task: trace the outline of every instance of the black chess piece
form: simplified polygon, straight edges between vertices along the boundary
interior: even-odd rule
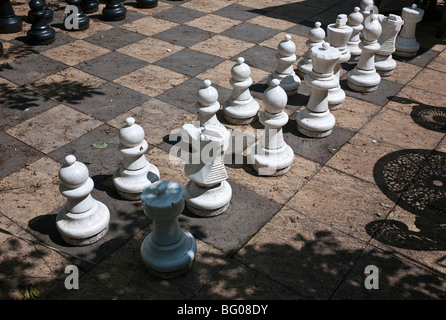
[[[102,11],[103,17],[104,20],[109,21],[117,21],[124,20],[126,17],[126,9],[121,3],[119,0],[107,0],[107,1],[106,5]]]
[[[22,31],[22,19],[16,16],[11,3],[10,0],[0,0],[0,33],[14,33]]]
[[[50,9],[48,7],[45,1],[43,1],[44,3],[45,18],[47,21],[47,23],[51,23],[54,19],[53,15],[53,11]],[[31,14],[30,16],[31,11],[31,9],[28,13],[27,20],[27,22],[31,24],[33,23],[33,18]]]
[[[158,0],[136,0],[136,6],[139,8],[153,8],[157,6],[158,4]]]
[[[72,13],[67,13],[67,15],[64,19],[64,26],[66,30],[71,31],[80,31],[88,29],[89,25],[90,19],[87,15],[85,15],[81,7],[81,0],[66,0],[67,4],[69,5],[77,8],[77,12],[73,11],[70,12]]]
[[[30,15],[33,21],[33,23],[30,29],[27,33],[27,42],[32,45],[47,45],[53,43],[55,40],[55,30],[49,26],[45,16],[46,12],[44,8],[46,3],[42,0],[31,0],[29,3],[30,11]]]
[[[81,0],[80,6],[83,12],[87,14],[92,13],[98,11],[99,3],[98,1],[94,0]]]

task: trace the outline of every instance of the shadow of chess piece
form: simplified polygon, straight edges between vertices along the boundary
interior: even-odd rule
[[[102,11],[103,19],[103,20],[108,21],[120,21],[125,19],[127,10],[126,9],[121,3],[119,0],[107,0],[107,1],[106,5]]]
[[[68,15],[64,19],[64,26],[66,30],[71,31],[80,31],[88,29],[89,25],[90,19],[89,17],[85,15],[81,7],[81,0],[66,0],[69,6],[70,6],[74,9],[70,11],[69,7],[65,8],[65,13]]]
[[[53,43],[55,40],[55,30],[49,26],[46,18],[45,3],[43,0],[31,0],[29,3],[30,10],[29,14],[33,22],[33,23],[30,29],[27,33],[27,42],[32,45],[47,45]]]
[[[91,13],[98,11],[99,4],[98,1],[94,0],[81,0],[80,5],[81,9],[83,12],[88,14]]]
[[[9,0],[0,0],[0,33],[14,33],[22,31],[22,22],[21,18],[16,16],[13,9],[12,5]]]
[[[51,9],[49,9],[45,1],[43,1],[44,3],[44,9],[43,9],[45,12],[45,18],[47,22],[47,23],[51,23],[54,19],[53,12]],[[27,20],[28,23],[32,24],[33,22],[33,18],[30,14],[32,10],[31,9],[28,13]]]
[[[0,43],[0,57],[4,56],[3,55],[3,45],[1,41]]]
[[[158,4],[158,0],[136,0],[136,6],[139,8],[153,8],[157,6]]]

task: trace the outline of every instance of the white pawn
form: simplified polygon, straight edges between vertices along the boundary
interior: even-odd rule
[[[265,109],[260,115],[259,120],[265,127],[264,134],[260,141],[256,144],[249,155],[249,160],[255,170],[259,175],[274,176],[282,175],[289,171],[294,158],[294,153],[290,146],[284,141],[282,127],[287,123],[289,118],[287,114],[284,110],[287,104],[288,98],[278,79],[273,79],[270,86],[264,91],[262,101],[264,105]]]
[[[339,14],[335,23],[328,25],[327,30],[327,40],[331,45],[331,46],[336,48],[340,51],[341,55],[334,69],[334,77],[338,78],[338,83],[335,88],[329,89],[328,96],[328,102],[330,110],[335,110],[340,109],[345,99],[345,92],[341,87],[339,82],[340,80],[340,76],[341,64],[349,61],[350,57],[350,53],[347,49],[347,44],[352,35],[353,29],[347,25],[348,16],[344,14]]]
[[[194,261],[196,253],[196,242],[193,235],[179,226],[178,216],[183,212],[185,205],[183,188],[176,182],[163,180],[154,183],[145,188],[141,194],[141,198],[145,215],[153,220],[153,224],[152,231],[143,241],[140,248],[140,253],[143,261],[151,274],[159,278],[165,279],[169,279],[177,277],[189,271]]]
[[[392,56],[395,50],[395,44],[396,38],[401,29],[404,22],[400,16],[391,14],[387,17],[383,15],[379,15],[379,19],[382,26],[382,31],[381,35],[378,40],[378,42],[381,46],[380,50],[376,52],[375,59],[375,67],[377,71],[381,77],[386,77],[391,75],[396,67],[396,62]]]
[[[306,136],[314,138],[320,138],[328,136],[332,131],[335,124],[335,119],[328,106],[328,90],[336,87],[339,81],[333,74],[333,70],[341,55],[340,51],[336,48],[332,47],[326,42],[321,46],[312,49],[312,53],[313,67],[312,72],[305,76],[305,83],[311,88],[311,92],[309,100],[306,106],[297,115],[297,127],[298,131]]]
[[[280,86],[284,89],[288,96],[296,95],[301,82],[299,78],[295,73],[293,65],[297,58],[295,54],[296,48],[295,43],[291,39],[291,35],[285,35],[285,39],[280,42],[278,46],[278,51],[275,56],[278,63],[276,68],[274,72],[267,78],[268,85],[271,85],[273,79],[278,79],[280,82]]]
[[[76,160],[75,156],[69,155],[65,157],[65,163],[59,171],[59,178],[61,183],[59,189],[62,195],[67,198],[64,208],[58,214],[56,218],[56,226],[63,240],[69,244],[76,246],[82,246],[91,244],[99,240],[107,233],[110,219],[110,214],[108,208],[101,202],[93,198],[90,193],[94,187],[94,182],[89,176],[88,168],[82,163]]]
[[[416,39],[416,26],[422,19],[424,14],[424,10],[420,8],[419,9],[415,3],[411,7],[407,7],[403,8],[401,16],[404,22],[404,24],[398,36],[397,36],[395,45],[396,49],[394,55],[402,57],[412,57],[416,55],[420,47],[420,46]]]
[[[139,200],[142,190],[153,182],[159,180],[160,176],[159,170],[145,158],[145,154],[148,149],[148,144],[145,138],[145,133],[142,127],[136,124],[134,118],[128,117],[125,121],[125,125],[120,129],[119,136],[120,143],[118,147],[119,151],[123,154],[123,163],[115,172],[113,176],[113,183],[118,194],[123,198],[129,200]]]
[[[322,45],[324,41],[326,35],[324,30],[321,26],[321,22],[315,22],[314,28],[310,29],[308,35],[308,39],[305,44],[308,46],[308,50],[302,59],[298,62],[297,67],[297,73],[300,78],[303,79],[307,73],[310,73],[312,69],[311,50],[313,47]]]
[[[250,76],[251,71],[249,66],[243,61],[245,61],[243,57],[239,57],[236,64],[231,69],[232,78],[230,80],[230,85],[234,88],[229,99],[225,101],[223,107],[225,119],[232,124],[248,124],[253,121],[259,110],[259,104],[252,98],[249,88],[252,84],[252,79]]]
[[[378,8],[374,5],[374,1],[372,0],[361,0],[360,3],[360,13],[362,14],[363,18],[363,24],[365,23],[367,18],[373,13],[377,14],[378,12]]]
[[[363,16],[360,12],[360,7],[355,7],[353,12],[348,16],[348,20],[347,25],[351,27],[353,31],[350,39],[347,44],[347,49],[350,53],[351,57],[350,56],[349,62],[353,63],[357,63],[362,52],[362,50],[358,47],[361,41],[360,37],[360,33],[363,29],[363,20],[364,20]]]
[[[192,151],[192,158],[185,166],[185,173],[190,179],[185,188],[185,195],[186,205],[189,210],[196,215],[206,217],[218,215],[226,211],[229,206],[232,195],[232,189],[230,185],[226,180],[228,178],[224,163],[224,156],[226,151],[229,146],[230,133],[218,120],[215,113],[219,110],[218,93],[209,80],[204,80],[204,86],[199,89],[197,93],[197,102],[195,106],[198,112],[197,120],[191,124],[187,124],[183,126],[183,140],[187,140],[190,144]]]
[[[347,77],[347,84],[349,88],[358,92],[366,93],[376,91],[381,80],[380,76],[377,72],[375,66],[375,54],[381,47],[378,41],[378,39],[382,31],[381,23],[379,21],[377,14],[373,14],[370,18],[369,22],[364,25],[363,34],[363,39],[360,46],[362,53],[358,62],[354,69],[348,72]]]

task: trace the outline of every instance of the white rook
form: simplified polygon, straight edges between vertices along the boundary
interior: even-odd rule
[[[364,93],[372,92],[376,90],[381,80],[380,76],[377,72],[375,66],[375,54],[381,47],[378,41],[378,39],[382,31],[381,23],[379,21],[377,14],[373,14],[370,18],[369,22],[364,25],[363,34],[363,38],[360,46],[362,53],[358,62],[354,69],[348,72],[347,77],[347,84],[350,89]]]
[[[337,86],[333,89],[329,89],[328,96],[328,102],[330,110],[335,110],[340,109],[345,99],[345,92],[341,87],[339,82],[340,80],[340,76],[341,64],[349,61],[350,57],[350,53],[347,49],[347,44],[351,36],[353,29],[347,25],[348,16],[344,14],[340,14],[337,18],[336,23],[330,24],[327,28],[327,41],[331,46],[336,48],[340,51],[341,55],[338,61],[335,66],[334,71],[334,77],[337,78],[338,82]]]
[[[59,189],[62,195],[67,198],[64,208],[58,214],[56,218],[56,226],[63,240],[69,244],[76,246],[82,246],[91,244],[102,238],[107,232],[110,219],[110,214],[108,208],[101,202],[93,198],[90,193],[94,187],[94,182],[89,176],[88,168],[82,162],[76,161],[75,155],[69,155],[65,157],[65,163],[59,170],[60,187]]]
[[[328,106],[328,90],[336,87],[339,81],[333,74],[333,70],[341,55],[340,51],[336,48],[332,47],[326,41],[322,46],[313,48],[312,53],[313,67],[312,72],[306,75],[304,80],[307,85],[311,88],[311,92],[309,100],[306,106],[297,115],[297,130],[306,136],[316,138],[321,138],[327,136],[331,133],[335,123],[335,119]]]
[[[396,49],[394,55],[402,57],[412,57],[416,55],[420,47],[420,46],[416,39],[416,26],[422,19],[424,14],[424,10],[420,8],[419,9],[415,3],[411,7],[407,7],[403,8],[401,16],[404,22],[404,24],[399,34],[396,39]]]
[[[184,194],[184,190],[177,182],[165,180],[160,180],[146,187],[141,194],[141,198],[145,215],[149,218],[153,220],[152,227],[152,231],[143,241],[140,248],[140,253],[143,261],[151,274],[159,278],[165,279],[169,279],[177,277],[189,271],[195,258],[196,250],[196,242],[192,234],[180,227],[178,217],[183,211],[185,206]]]
[[[148,144],[145,138],[145,133],[141,126],[137,125],[134,118],[128,117],[125,121],[125,125],[120,129],[119,136],[120,143],[118,148],[123,156],[123,163],[115,172],[113,178],[113,183],[118,194],[123,198],[129,200],[139,200],[142,190],[153,182],[159,180],[160,174],[158,169],[146,159],[145,154],[148,149]]]
[[[264,91],[262,101],[265,109],[260,115],[259,120],[265,126],[264,133],[260,141],[254,146],[249,155],[251,164],[259,175],[276,176],[285,174],[291,167],[294,157],[294,153],[290,146],[284,141],[282,127],[287,123],[289,118],[287,114],[284,110],[287,104],[288,98],[278,79],[273,79],[270,86]]]
[[[288,96],[296,95],[301,82],[299,78],[296,74],[294,70],[294,63],[297,59],[295,54],[296,48],[295,43],[291,39],[291,35],[285,35],[285,39],[280,42],[278,46],[278,50],[275,56],[277,62],[277,66],[274,72],[267,78],[268,85],[271,85],[273,79],[278,79],[280,82],[280,86],[284,89]]]

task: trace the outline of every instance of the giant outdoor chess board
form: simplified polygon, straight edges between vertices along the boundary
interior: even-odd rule
[[[250,299],[443,298],[446,291],[445,175],[446,170],[445,109],[446,104],[445,41],[434,37],[436,26],[428,23],[418,25],[417,33],[421,48],[416,58],[398,59],[395,73],[382,80],[377,92],[362,95],[348,89],[345,77],[349,67],[346,63],[341,71],[341,85],[347,96],[342,108],[332,112],[337,123],[330,136],[320,139],[305,138],[296,129],[296,113],[307,103],[310,91],[303,81],[297,95],[289,98],[286,110],[290,118],[284,129],[284,138],[295,154],[291,170],[280,177],[260,177],[246,161],[246,155],[263,125],[257,120],[248,125],[229,125],[220,109],[219,119],[245,147],[239,154],[245,164],[233,164],[235,155],[227,155],[227,170],[233,193],[229,209],[221,215],[203,219],[186,211],[178,217],[181,225],[197,239],[197,256],[191,271],[178,278],[164,282],[151,277],[144,268],[139,251],[141,243],[151,230],[151,221],[144,215],[141,202],[122,200],[113,188],[112,175],[123,160],[118,150],[118,131],[130,115],[144,128],[149,147],[147,159],[159,168],[161,180],[173,180],[184,186],[188,180],[182,163],[172,162],[168,152],[177,143],[175,131],[195,119],[196,93],[205,79],[211,80],[222,104],[230,95],[231,68],[240,56],[251,68],[252,94],[260,104],[267,78],[276,66],[275,55],[278,43],[288,34],[295,43],[298,60],[306,51],[307,32],[320,20],[324,29],[341,13],[350,14],[360,1],[210,0],[160,1],[156,8],[140,9],[130,0],[123,3],[127,9],[126,19],[118,22],[102,21],[99,11],[90,15],[90,27],[85,31],[71,32],[62,30],[65,2],[46,1],[54,13],[55,42],[48,46],[30,46],[23,42],[30,25],[25,22],[22,33],[0,34],[5,51],[0,66],[0,298],[22,298],[26,286],[38,287],[45,298],[191,299],[232,298]],[[111,216],[109,232],[98,242],[86,247],[72,247],[63,242],[55,227],[55,218],[66,200],[59,192],[58,171],[68,153],[85,163],[95,183],[94,197],[108,206]],[[68,290],[64,288],[65,267],[71,264],[81,267],[80,290]],[[364,289],[364,268],[374,264],[380,269],[380,290]],[[26,0],[12,2],[16,15],[25,17],[29,8]],[[400,11],[402,3],[382,0],[383,9]]]

